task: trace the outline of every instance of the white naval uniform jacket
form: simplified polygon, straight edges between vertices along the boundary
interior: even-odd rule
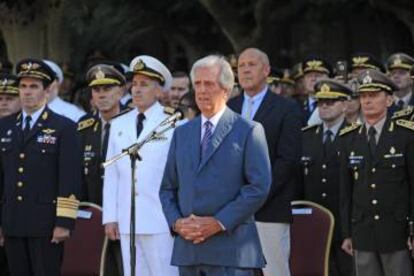
[[[169,228],[165,217],[163,213],[159,197],[159,192],[173,131],[174,130],[170,130],[164,134],[166,139],[153,141],[143,146],[139,152],[143,161],[137,161],[136,170],[136,193],[135,197],[136,211],[136,234],[153,234],[169,232]],[[106,168],[104,176],[103,199],[103,224],[114,222],[118,223],[120,234],[130,234],[130,211],[131,171],[130,158],[126,156]],[[114,119],[111,124],[107,153],[107,160],[121,153],[126,148],[132,144],[143,139],[168,116],[163,111],[163,107],[157,102],[144,113],[146,118],[143,123],[143,129],[137,141],[136,135],[136,127],[138,111],[136,108],[129,112],[121,116]]]

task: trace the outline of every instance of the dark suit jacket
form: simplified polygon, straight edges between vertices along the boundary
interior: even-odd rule
[[[268,90],[262,102],[253,119],[257,122],[261,123],[265,130],[272,170],[272,183],[270,192],[266,202],[262,208],[256,214],[256,220],[263,222],[282,222],[287,223],[292,221],[290,202],[297,197],[300,169],[301,143],[301,113],[297,104],[292,100],[273,94]],[[244,98],[243,94],[229,100],[228,106],[237,113],[241,113]]]
[[[72,229],[74,225],[76,213],[73,200],[78,199],[81,185],[81,157],[79,137],[76,130],[76,124],[68,119],[53,112],[46,107],[35,124],[30,131],[28,137],[23,137],[21,114],[5,117],[0,122],[0,174],[1,216],[0,224],[6,236],[23,237],[40,237],[51,236],[54,227],[59,226]]]
[[[341,161],[340,190],[340,211],[342,226],[342,233],[344,238],[351,237],[354,249],[365,251],[375,251],[386,253],[406,249],[406,243],[408,235],[408,219],[413,219],[414,177],[414,131],[403,127],[387,118],[382,131],[377,146],[376,154],[372,159],[370,156],[369,145],[367,141],[366,129],[364,125],[339,137],[341,145],[340,156]]]

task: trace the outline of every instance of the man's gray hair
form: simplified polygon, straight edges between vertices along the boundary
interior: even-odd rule
[[[224,57],[216,55],[210,55],[196,61],[193,65],[190,74],[191,80],[194,87],[194,77],[195,71],[199,68],[209,68],[213,67],[218,66],[219,70],[219,74],[218,81],[221,87],[225,89],[229,92],[233,89],[234,84],[235,80],[233,72],[231,66],[227,60]]]

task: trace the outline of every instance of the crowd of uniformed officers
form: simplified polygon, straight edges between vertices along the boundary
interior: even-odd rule
[[[256,121],[262,125],[266,138],[272,178],[266,201],[255,213],[256,226],[267,265],[257,267],[266,275],[289,276],[291,201],[301,199],[316,202],[331,211],[335,219],[334,233],[330,250],[329,275],[397,276],[413,275],[412,260],[414,241],[414,58],[404,53],[393,53],[384,63],[369,53],[357,53],[333,67],[321,57],[312,55],[288,70],[272,67],[265,52],[249,47],[236,56],[225,58],[233,70],[235,85],[226,97],[227,106],[246,120]],[[88,201],[102,206],[105,232],[110,240],[105,275],[130,275],[129,229],[130,187],[121,184],[130,178],[129,158],[105,169],[100,164],[148,134],[169,116],[164,107],[179,108],[184,114],[185,119],[175,124],[179,127],[202,115],[199,108],[207,92],[195,85],[193,72],[171,72],[160,60],[143,54],[134,58],[128,66],[107,59],[97,60],[87,68],[84,87],[76,92],[83,102],[68,103],[63,99],[67,92],[63,84],[67,73],[54,61],[30,58],[19,61],[14,68],[7,60],[0,63],[0,275],[59,275],[63,259],[64,240],[69,239],[74,228],[79,202]],[[142,150],[143,161],[138,163],[136,180],[137,230],[137,275],[187,275],[170,264],[175,236],[179,234],[180,220],[171,225],[167,224],[159,194],[173,131],[157,141],[148,144]],[[227,230],[219,221],[222,232]]]

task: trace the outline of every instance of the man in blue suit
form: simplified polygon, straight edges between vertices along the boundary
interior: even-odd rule
[[[178,266],[182,276],[215,275],[225,276],[254,275],[256,271],[266,265],[254,220],[254,214],[266,200],[271,182],[271,172],[267,146],[263,128],[260,124],[246,120],[226,107],[226,102],[234,83],[234,77],[229,63],[219,56],[208,56],[197,61],[191,71],[191,77],[195,91],[197,104],[201,111],[201,116],[177,128],[172,140],[160,192],[160,196],[164,212],[171,229],[176,236],[172,256],[172,264]]]

